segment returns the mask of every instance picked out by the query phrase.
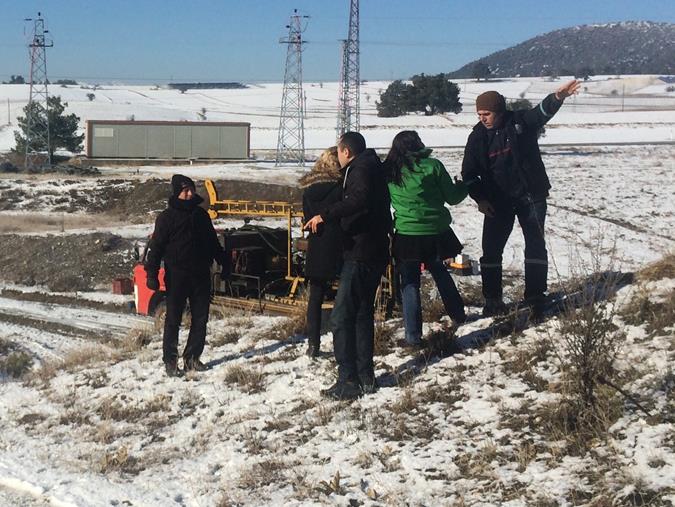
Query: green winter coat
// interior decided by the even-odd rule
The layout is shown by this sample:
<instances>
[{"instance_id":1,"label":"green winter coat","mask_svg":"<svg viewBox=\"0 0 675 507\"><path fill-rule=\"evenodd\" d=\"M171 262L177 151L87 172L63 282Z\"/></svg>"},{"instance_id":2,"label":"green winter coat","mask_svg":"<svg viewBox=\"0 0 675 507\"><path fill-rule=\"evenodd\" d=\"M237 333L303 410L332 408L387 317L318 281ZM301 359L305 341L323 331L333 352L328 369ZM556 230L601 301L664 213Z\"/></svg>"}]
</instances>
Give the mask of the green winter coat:
<instances>
[{"instance_id":1,"label":"green winter coat","mask_svg":"<svg viewBox=\"0 0 675 507\"><path fill-rule=\"evenodd\" d=\"M404 165L401 171L402 181L400 186L393 182L388 183L392 206L394 210L394 227L399 234L408 235L431 235L445 232L449 227L452 221L451 215L445 204L457 204L464 200L468 193L466 185L462 182L455 183L439 160L430 157L431 149L426 149L411 155L413 163L413 171Z\"/></svg>"}]
</instances>

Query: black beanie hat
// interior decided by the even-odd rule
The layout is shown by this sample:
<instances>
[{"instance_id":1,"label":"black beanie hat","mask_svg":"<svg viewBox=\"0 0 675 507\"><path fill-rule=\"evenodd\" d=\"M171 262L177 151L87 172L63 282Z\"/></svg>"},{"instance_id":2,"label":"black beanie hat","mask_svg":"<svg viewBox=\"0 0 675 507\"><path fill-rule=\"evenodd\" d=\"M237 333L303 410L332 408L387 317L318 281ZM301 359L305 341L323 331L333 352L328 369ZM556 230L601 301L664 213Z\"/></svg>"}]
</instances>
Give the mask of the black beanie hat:
<instances>
[{"instance_id":1,"label":"black beanie hat","mask_svg":"<svg viewBox=\"0 0 675 507\"><path fill-rule=\"evenodd\" d=\"M479 111L484 110L499 113L504 112L506 109L505 99L502 95L495 91L488 91L479 95L476 100L476 110Z\"/></svg>"},{"instance_id":2,"label":"black beanie hat","mask_svg":"<svg viewBox=\"0 0 675 507\"><path fill-rule=\"evenodd\" d=\"M174 174L171 179L172 191L172 195L177 197L181 193L183 189L188 187L192 188L193 192L196 192L196 187L194 181L188 177L178 174Z\"/></svg>"}]
</instances>

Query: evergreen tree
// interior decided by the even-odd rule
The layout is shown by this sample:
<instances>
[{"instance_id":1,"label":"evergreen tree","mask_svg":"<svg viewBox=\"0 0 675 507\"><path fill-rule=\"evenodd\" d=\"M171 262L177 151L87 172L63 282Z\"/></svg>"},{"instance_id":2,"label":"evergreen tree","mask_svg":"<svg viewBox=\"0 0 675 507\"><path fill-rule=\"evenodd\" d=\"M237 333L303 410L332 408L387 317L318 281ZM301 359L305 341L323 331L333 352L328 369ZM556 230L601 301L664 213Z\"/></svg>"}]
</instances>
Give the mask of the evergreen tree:
<instances>
[{"instance_id":1,"label":"evergreen tree","mask_svg":"<svg viewBox=\"0 0 675 507\"><path fill-rule=\"evenodd\" d=\"M396 80L389 85L385 91L380 94L380 100L376 102L376 106L379 117L396 117L405 114L407 110L407 97L410 86L404 83L400 80Z\"/></svg>"},{"instance_id":2,"label":"evergreen tree","mask_svg":"<svg viewBox=\"0 0 675 507\"><path fill-rule=\"evenodd\" d=\"M459 99L459 87L454 83L450 82L444 74L440 74L433 76L426 76L422 74L412 77L412 87L408 110L423 112L428 116L448 112L459 113L462 109L462 105Z\"/></svg>"},{"instance_id":3,"label":"evergreen tree","mask_svg":"<svg viewBox=\"0 0 675 507\"><path fill-rule=\"evenodd\" d=\"M380 96L380 101L376 103L379 117L389 117L400 116L408 112L423 112L428 116L447 112L460 113L463 107L459 99L459 89L457 85L449 81L444 73L433 76L421 75L412 76L412 84L406 84L399 80L392 82L387 89Z\"/></svg>"},{"instance_id":4,"label":"evergreen tree","mask_svg":"<svg viewBox=\"0 0 675 507\"><path fill-rule=\"evenodd\" d=\"M483 79L487 81L491 74L491 69L486 63L482 62L477 62L472 69L472 77L479 81Z\"/></svg>"},{"instance_id":5,"label":"evergreen tree","mask_svg":"<svg viewBox=\"0 0 675 507\"><path fill-rule=\"evenodd\" d=\"M59 96L48 96L49 139L50 143L49 152L51 157L57 149L63 149L75 153L81 152L83 148L82 144L85 134L77 135L80 118L74 114L63 114L68 103L62 102ZM24 153L26 149L26 136L28 128L27 118L30 112L35 112L36 121L32 128L38 132L45 130L47 116L41 103L34 103L24 106L25 116L16 118L21 130L14 132L16 144L15 151L19 153ZM38 151L47 151L47 146L35 146Z\"/></svg>"}]
</instances>

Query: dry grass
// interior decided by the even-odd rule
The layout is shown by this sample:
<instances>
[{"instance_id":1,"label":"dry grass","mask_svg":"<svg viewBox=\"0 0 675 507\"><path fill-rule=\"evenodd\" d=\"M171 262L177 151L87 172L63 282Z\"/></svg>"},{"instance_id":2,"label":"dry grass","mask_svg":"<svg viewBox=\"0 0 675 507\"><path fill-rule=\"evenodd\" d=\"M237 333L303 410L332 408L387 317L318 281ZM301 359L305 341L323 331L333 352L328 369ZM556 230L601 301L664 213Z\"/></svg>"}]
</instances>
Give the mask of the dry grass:
<instances>
[{"instance_id":1,"label":"dry grass","mask_svg":"<svg viewBox=\"0 0 675 507\"><path fill-rule=\"evenodd\" d=\"M94 389L98 389L106 386L109 382L109 378L107 373L105 369L100 369L98 370L84 373L84 377L86 384Z\"/></svg>"},{"instance_id":2,"label":"dry grass","mask_svg":"<svg viewBox=\"0 0 675 507\"><path fill-rule=\"evenodd\" d=\"M669 328L675 325L675 290L671 290L666 297L661 298L657 301L653 301L644 287L642 290L638 291L633 299L621 308L620 312L623 319L626 323L637 326L645 324L648 332L653 333L663 333Z\"/></svg>"},{"instance_id":3,"label":"dry grass","mask_svg":"<svg viewBox=\"0 0 675 507\"><path fill-rule=\"evenodd\" d=\"M619 280L617 275L604 273L587 277L589 289L584 292L577 304L578 308L569 307L561 317L560 337L555 344L554 350L563 380L562 392L564 401L560 406L566 414L560 419L570 422L582 435L593 434L606 430L605 420L612 419L613 410L608 409L613 405L608 399L610 395L605 387L609 383L616 384L619 380L619 374L615 367L615 361L625 342L625 335L614 323L617 306L602 298L615 293Z\"/></svg>"},{"instance_id":4,"label":"dry grass","mask_svg":"<svg viewBox=\"0 0 675 507\"><path fill-rule=\"evenodd\" d=\"M390 411L395 414L406 414L418 409L419 407L419 400L414 393L412 387L406 387L401 392L400 398L388 407Z\"/></svg>"},{"instance_id":5,"label":"dry grass","mask_svg":"<svg viewBox=\"0 0 675 507\"><path fill-rule=\"evenodd\" d=\"M397 330L395 326L385 321L376 321L374 329L374 355L377 356L387 355L391 353L394 347L396 346L394 336Z\"/></svg>"},{"instance_id":6,"label":"dry grass","mask_svg":"<svg viewBox=\"0 0 675 507\"><path fill-rule=\"evenodd\" d=\"M441 318L447 315L445 308L442 301L439 296L435 298L424 298L422 304L422 317L424 322L437 322L441 320Z\"/></svg>"},{"instance_id":7,"label":"dry grass","mask_svg":"<svg viewBox=\"0 0 675 507\"><path fill-rule=\"evenodd\" d=\"M382 411L374 415L370 422L371 430L380 437L385 440L397 442L407 441L414 439L420 442L430 442L439 434L433 417L426 411L425 407L421 406L416 399L405 398L400 402L399 410L404 407L409 406L415 406L407 412Z\"/></svg>"},{"instance_id":8,"label":"dry grass","mask_svg":"<svg viewBox=\"0 0 675 507\"><path fill-rule=\"evenodd\" d=\"M457 280L457 286L466 306L474 306L479 307L483 306L483 297L481 284L469 278Z\"/></svg>"},{"instance_id":9,"label":"dry grass","mask_svg":"<svg viewBox=\"0 0 675 507\"><path fill-rule=\"evenodd\" d=\"M247 368L247 367L239 365L233 365L226 370L224 378L225 382L229 384L234 384L240 387L245 392L249 394L257 393L263 391L265 387L265 376L262 369Z\"/></svg>"},{"instance_id":10,"label":"dry grass","mask_svg":"<svg viewBox=\"0 0 675 507\"><path fill-rule=\"evenodd\" d=\"M284 319L274 326L269 335L264 336L264 338L279 341L285 341L296 336L304 333L306 326L306 313L304 309L298 308L292 315Z\"/></svg>"},{"instance_id":11,"label":"dry grass","mask_svg":"<svg viewBox=\"0 0 675 507\"><path fill-rule=\"evenodd\" d=\"M153 327L149 326L139 326L131 329L122 340L122 350L131 353L141 350L151 343L151 341L157 336Z\"/></svg>"},{"instance_id":12,"label":"dry grass","mask_svg":"<svg viewBox=\"0 0 675 507\"><path fill-rule=\"evenodd\" d=\"M675 278L675 253L669 253L660 260L650 264L637 272L637 279L643 281L655 281L667 278Z\"/></svg>"},{"instance_id":13,"label":"dry grass","mask_svg":"<svg viewBox=\"0 0 675 507\"><path fill-rule=\"evenodd\" d=\"M240 473L238 484L239 487L248 490L253 490L273 484L277 487L280 488L289 483L289 480L285 473L287 469L291 469L294 465L276 458L268 458L254 464Z\"/></svg>"},{"instance_id":14,"label":"dry grass","mask_svg":"<svg viewBox=\"0 0 675 507\"><path fill-rule=\"evenodd\" d=\"M139 462L134 456L130 455L128 449L123 446L115 450L107 452L99 459L99 472L104 473L117 472L135 475L143 470Z\"/></svg>"},{"instance_id":15,"label":"dry grass","mask_svg":"<svg viewBox=\"0 0 675 507\"><path fill-rule=\"evenodd\" d=\"M0 357L0 374L18 379L24 376L30 371L33 361L30 355L22 351L12 351L5 357Z\"/></svg>"},{"instance_id":16,"label":"dry grass","mask_svg":"<svg viewBox=\"0 0 675 507\"><path fill-rule=\"evenodd\" d=\"M565 453L573 455L582 455L597 442L605 440L608 435L607 431L616 422L623 412L622 400L617 397L615 392L601 385L596 391L596 398L595 405L591 411L585 406L580 406L579 399L569 395L558 401L544 404L534 410L535 420L543 435L554 441L564 441L566 445Z\"/></svg>"},{"instance_id":17,"label":"dry grass","mask_svg":"<svg viewBox=\"0 0 675 507\"><path fill-rule=\"evenodd\" d=\"M238 342L242 335L241 330L233 327L233 328L219 330L215 333L210 336L209 340L209 344L216 347L221 346L228 344L232 344Z\"/></svg>"},{"instance_id":18,"label":"dry grass","mask_svg":"<svg viewBox=\"0 0 675 507\"><path fill-rule=\"evenodd\" d=\"M420 392L419 397L420 402L424 405L431 403L441 403L451 407L457 402L465 399L460 386L462 381L458 378L454 377L458 380L452 380L446 385L441 386L437 382L428 386Z\"/></svg>"},{"instance_id":19,"label":"dry grass","mask_svg":"<svg viewBox=\"0 0 675 507\"><path fill-rule=\"evenodd\" d=\"M312 421L313 426L325 426L329 424L333 419L336 413L340 412L341 408L340 404L332 403L328 404L320 403L316 408L314 412L314 417Z\"/></svg>"},{"instance_id":20,"label":"dry grass","mask_svg":"<svg viewBox=\"0 0 675 507\"><path fill-rule=\"evenodd\" d=\"M504 371L511 374L519 375L525 382L529 386L538 392L542 392L548 389L548 382L540 378L536 373L535 366L539 363L547 361L552 348L552 344L550 338L544 337L524 348L517 349L513 354L509 356L503 364Z\"/></svg>"},{"instance_id":21,"label":"dry grass","mask_svg":"<svg viewBox=\"0 0 675 507\"><path fill-rule=\"evenodd\" d=\"M146 420L151 414L159 412L168 412L171 408L171 399L169 395L161 394L148 400L138 403L133 403L127 400L114 397L104 399L99 405L95 411L98 416L103 420L123 421L131 423L137 423Z\"/></svg>"},{"instance_id":22,"label":"dry grass","mask_svg":"<svg viewBox=\"0 0 675 507\"><path fill-rule=\"evenodd\" d=\"M104 361L111 362L117 358L119 354L103 344L98 345L87 345L79 349L74 350L66 354L63 358L50 361L46 361L38 368L33 370L30 374L26 376L26 382L30 385L39 385L43 387L47 387L55 376L60 372L75 373L89 367L93 364Z\"/></svg>"}]
</instances>

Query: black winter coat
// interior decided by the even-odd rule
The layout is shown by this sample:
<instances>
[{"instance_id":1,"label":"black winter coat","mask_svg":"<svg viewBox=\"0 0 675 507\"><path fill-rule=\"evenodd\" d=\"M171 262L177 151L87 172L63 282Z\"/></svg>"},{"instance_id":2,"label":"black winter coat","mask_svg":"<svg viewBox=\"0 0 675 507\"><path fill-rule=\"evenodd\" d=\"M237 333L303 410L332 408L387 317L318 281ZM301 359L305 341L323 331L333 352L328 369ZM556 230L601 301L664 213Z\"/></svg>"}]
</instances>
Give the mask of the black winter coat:
<instances>
[{"instance_id":1,"label":"black winter coat","mask_svg":"<svg viewBox=\"0 0 675 507\"><path fill-rule=\"evenodd\" d=\"M555 94L550 94L538 105L531 110L507 111L501 128L505 131L516 165L515 169L526 192L534 199L542 199L548 196L548 191L551 187L541 156L538 143L538 132L561 107L562 102L555 98ZM504 190L498 186L490 169L488 154L488 140L487 129L480 121L473 129L466 144L462 168L462 180L469 185L469 194L477 202L485 199L493 204L505 200Z\"/></svg>"},{"instance_id":2,"label":"black winter coat","mask_svg":"<svg viewBox=\"0 0 675 507\"><path fill-rule=\"evenodd\" d=\"M184 271L200 276L208 276L214 259L222 266L225 265L225 269L229 268L224 251L218 240L210 218L206 211L198 205L204 200L198 196L188 201L181 200L174 196L169 199L167 208L157 218L153 234L151 238L145 264L145 268L149 278L157 276L163 258L167 269Z\"/></svg>"},{"instance_id":3,"label":"black winter coat","mask_svg":"<svg viewBox=\"0 0 675 507\"><path fill-rule=\"evenodd\" d=\"M320 224L317 233L310 233L308 237L308 244L307 257L305 265L305 276L310 279L321 280L331 280L335 279L340 270L342 263L342 233L339 222ZM323 209L340 201L342 192L341 182L331 181L318 181L307 186L303 194L303 205L304 221L306 222L314 216L320 213Z\"/></svg>"},{"instance_id":4,"label":"black winter coat","mask_svg":"<svg viewBox=\"0 0 675 507\"><path fill-rule=\"evenodd\" d=\"M389 257L389 234L392 228L392 221L390 207L390 199L383 165L373 149L367 149L352 160L348 166L343 169L344 177L341 201L325 208L320 214L325 223L339 222L343 232L344 259L369 262L386 262Z\"/></svg>"}]
</instances>

